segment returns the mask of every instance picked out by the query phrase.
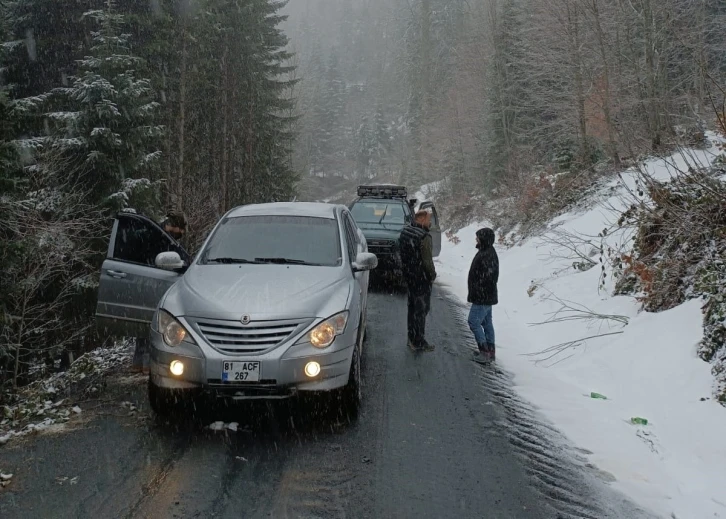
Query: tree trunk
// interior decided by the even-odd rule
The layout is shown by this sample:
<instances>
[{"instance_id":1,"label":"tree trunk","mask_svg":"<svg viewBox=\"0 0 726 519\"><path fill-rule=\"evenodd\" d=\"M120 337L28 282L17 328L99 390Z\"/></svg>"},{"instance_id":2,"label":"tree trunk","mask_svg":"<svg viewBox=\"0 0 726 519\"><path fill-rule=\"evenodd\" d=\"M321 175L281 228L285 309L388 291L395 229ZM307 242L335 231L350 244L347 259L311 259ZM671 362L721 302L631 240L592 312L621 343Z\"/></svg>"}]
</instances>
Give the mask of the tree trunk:
<instances>
[{"instance_id":1,"label":"tree trunk","mask_svg":"<svg viewBox=\"0 0 726 519\"><path fill-rule=\"evenodd\" d=\"M20 358L25 327L25 321L28 301L29 297L26 290L24 293L18 332L17 335L15 356L14 363L13 388L17 390L18 384L18 380L20 368Z\"/></svg>"},{"instance_id":2,"label":"tree trunk","mask_svg":"<svg viewBox=\"0 0 726 519\"><path fill-rule=\"evenodd\" d=\"M606 49L604 32L602 27L598 3L601 0L592 0L592 5L598 44L603 66L603 112L607 128L608 136L608 150L613 162L616 166L620 166L620 161L615 131L611 113L610 72L609 60Z\"/></svg>"},{"instance_id":3,"label":"tree trunk","mask_svg":"<svg viewBox=\"0 0 726 519\"><path fill-rule=\"evenodd\" d=\"M421 83L420 85L422 97L422 112L426 113L428 107L430 91L430 79L431 57L432 53L431 46L431 36L430 32L431 26L431 9L430 0L422 0L421 9L421 61L420 65Z\"/></svg>"},{"instance_id":4,"label":"tree trunk","mask_svg":"<svg viewBox=\"0 0 726 519\"><path fill-rule=\"evenodd\" d=\"M175 197L174 204L175 208L179 210L183 209L183 197L185 168L185 137L186 115L186 93L187 71L187 44L186 25L182 25L182 44L180 74L179 106L178 145L178 165Z\"/></svg>"},{"instance_id":5,"label":"tree trunk","mask_svg":"<svg viewBox=\"0 0 726 519\"><path fill-rule=\"evenodd\" d=\"M571 59L574 70L574 74L576 97L577 116L580 136L580 154L583 165L590 166L590 155L587 128L586 105L586 98L582 71L583 65L580 47L579 18L579 8L576 2L574 5L568 1L567 8L567 14L569 29L569 39Z\"/></svg>"},{"instance_id":6,"label":"tree trunk","mask_svg":"<svg viewBox=\"0 0 726 519\"><path fill-rule=\"evenodd\" d=\"M660 146L662 142L661 131L661 125L657 95L657 70L655 33L655 21L652 7L651 0L643 0L643 21L646 71L646 89L649 127L653 149L657 150Z\"/></svg>"},{"instance_id":7,"label":"tree trunk","mask_svg":"<svg viewBox=\"0 0 726 519\"><path fill-rule=\"evenodd\" d=\"M230 209L229 183L229 157L228 134L229 113L228 100L228 78L229 74L228 65L228 55L229 47L225 38L221 67L222 79L221 83L222 87L222 100L220 108L222 112L221 149L221 161L220 165L221 179L221 214L225 213Z\"/></svg>"}]
</instances>

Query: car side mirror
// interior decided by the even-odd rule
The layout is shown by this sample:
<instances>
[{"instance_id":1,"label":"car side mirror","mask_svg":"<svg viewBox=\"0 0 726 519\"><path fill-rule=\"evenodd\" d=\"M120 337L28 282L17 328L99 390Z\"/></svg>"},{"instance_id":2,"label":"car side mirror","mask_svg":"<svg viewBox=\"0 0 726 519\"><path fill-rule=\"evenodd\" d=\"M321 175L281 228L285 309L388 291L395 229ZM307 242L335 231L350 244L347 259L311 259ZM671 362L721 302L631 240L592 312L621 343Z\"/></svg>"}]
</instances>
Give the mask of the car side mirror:
<instances>
[{"instance_id":1,"label":"car side mirror","mask_svg":"<svg viewBox=\"0 0 726 519\"><path fill-rule=\"evenodd\" d=\"M355 272L365 271L369 271L375 269L378 264L378 260L376 255L372 253L365 252L358 254L355 261L352 266Z\"/></svg>"},{"instance_id":2,"label":"car side mirror","mask_svg":"<svg viewBox=\"0 0 726 519\"><path fill-rule=\"evenodd\" d=\"M173 251L169 251L158 254L155 259L155 265L159 268L165 270L173 271L185 268L185 264L178 253Z\"/></svg>"}]
</instances>

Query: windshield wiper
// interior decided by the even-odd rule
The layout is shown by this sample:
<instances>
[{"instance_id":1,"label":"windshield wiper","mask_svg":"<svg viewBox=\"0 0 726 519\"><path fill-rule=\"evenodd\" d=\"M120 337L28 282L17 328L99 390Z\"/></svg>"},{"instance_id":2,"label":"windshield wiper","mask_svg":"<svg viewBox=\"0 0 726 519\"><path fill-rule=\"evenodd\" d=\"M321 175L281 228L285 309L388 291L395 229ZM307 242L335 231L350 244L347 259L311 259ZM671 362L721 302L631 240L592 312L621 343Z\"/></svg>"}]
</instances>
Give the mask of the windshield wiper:
<instances>
[{"instance_id":1,"label":"windshield wiper","mask_svg":"<svg viewBox=\"0 0 726 519\"><path fill-rule=\"evenodd\" d=\"M262 262L255 260L251 260L240 258L225 257L221 257L217 258L208 259L206 263L212 263L235 264L258 264Z\"/></svg>"},{"instance_id":2,"label":"windshield wiper","mask_svg":"<svg viewBox=\"0 0 726 519\"><path fill-rule=\"evenodd\" d=\"M387 204L383 214L380 219L378 223L380 225L384 219L387 215L388 206Z\"/></svg>"},{"instance_id":3,"label":"windshield wiper","mask_svg":"<svg viewBox=\"0 0 726 519\"><path fill-rule=\"evenodd\" d=\"M270 258L255 258L255 261L259 263L287 264L301 265L314 266L322 266L322 264L318 263L309 262L304 260L288 258L280 257L274 257Z\"/></svg>"}]
</instances>

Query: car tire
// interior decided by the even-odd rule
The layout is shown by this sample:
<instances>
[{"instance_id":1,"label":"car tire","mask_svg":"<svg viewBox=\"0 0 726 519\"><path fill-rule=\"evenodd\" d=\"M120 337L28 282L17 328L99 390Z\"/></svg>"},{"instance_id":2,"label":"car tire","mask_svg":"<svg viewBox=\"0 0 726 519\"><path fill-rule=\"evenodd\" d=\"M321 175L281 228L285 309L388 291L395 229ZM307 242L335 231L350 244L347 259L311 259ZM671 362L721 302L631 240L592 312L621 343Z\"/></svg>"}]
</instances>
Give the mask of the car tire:
<instances>
[{"instance_id":1,"label":"car tire","mask_svg":"<svg viewBox=\"0 0 726 519\"><path fill-rule=\"evenodd\" d=\"M339 414L350 421L355 420L358 415L362 398L361 369L361 363L360 348L357 344L354 349L349 376L348 383L340 391L338 396Z\"/></svg>"},{"instance_id":2,"label":"car tire","mask_svg":"<svg viewBox=\"0 0 726 519\"><path fill-rule=\"evenodd\" d=\"M173 411L175 406L171 390L158 387L149 378L148 387L148 397L150 406L154 413L160 416L169 416Z\"/></svg>"},{"instance_id":3,"label":"car tire","mask_svg":"<svg viewBox=\"0 0 726 519\"><path fill-rule=\"evenodd\" d=\"M196 394L191 394L191 390L178 390L162 388L157 386L149 378L148 387L148 396L151 409L159 416L163 417L167 417L177 413L187 416L195 413L196 403Z\"/></svg>"}]
</instances>

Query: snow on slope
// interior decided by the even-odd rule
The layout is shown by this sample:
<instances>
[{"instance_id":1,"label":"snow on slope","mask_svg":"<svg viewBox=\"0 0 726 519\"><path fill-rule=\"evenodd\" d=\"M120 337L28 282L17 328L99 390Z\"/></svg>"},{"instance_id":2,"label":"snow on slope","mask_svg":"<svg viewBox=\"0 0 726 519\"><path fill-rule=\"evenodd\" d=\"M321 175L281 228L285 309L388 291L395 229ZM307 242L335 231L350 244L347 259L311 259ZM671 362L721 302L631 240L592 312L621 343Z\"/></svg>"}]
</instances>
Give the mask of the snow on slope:
<instances>
[{"instance_id":1,"label":"snow on slope","mask_svg":"<svg viewBox=\"0 0 726 519\"><path fill-rule=\"evenodd\" d=\"M608 274L603 290L598 290L602 271L600 264L584 272L572 268L572 259L547 240L534 238L510 249L498 248L500 260L499 305L495 308L494 319L497 335L498 363L515 375L516 390L532 403L579 447L591 451L590 461L617 479L613 486L656 513L680 519L726 518L726 410L710 399L714 380L709 365L696 357L696 347L702 336L702 313L697 299L660 314L643 313L632 297L611 296L613 287ZM637 184L633 172L624 172L621 180L611 181L585 212L565 214L550 223L550 232L577 232L594 236L599 247L598 233L617 219L607 207L625 208L621 193ZM479 223L458 231L459 244L444 239L443 250L438 260L439 282L465 301L468 269L475 252L475 231L486 223ZM628 317L630 323L625 326L617 322L575 320L531 326L550 318L562 305L556 300L574 302L598 313ZM711 162L713 149L646 163L651 174L664 181L670 177L674 166L682 168L693 161ZM613 334L591 339L552 358L538 352L563 343L606 333ZM620 230L604 239L606 247L626 242L629 236ZM647 426L632 425L631 417L645 417L649 421ZM608 400L590 399L591 392L605 394Z\"/></svg>"}]
</instances>

